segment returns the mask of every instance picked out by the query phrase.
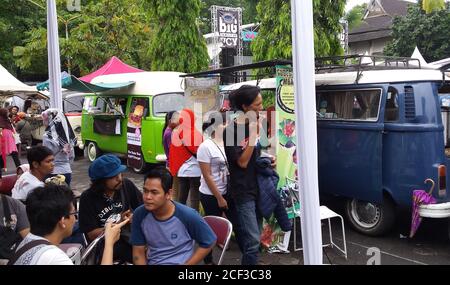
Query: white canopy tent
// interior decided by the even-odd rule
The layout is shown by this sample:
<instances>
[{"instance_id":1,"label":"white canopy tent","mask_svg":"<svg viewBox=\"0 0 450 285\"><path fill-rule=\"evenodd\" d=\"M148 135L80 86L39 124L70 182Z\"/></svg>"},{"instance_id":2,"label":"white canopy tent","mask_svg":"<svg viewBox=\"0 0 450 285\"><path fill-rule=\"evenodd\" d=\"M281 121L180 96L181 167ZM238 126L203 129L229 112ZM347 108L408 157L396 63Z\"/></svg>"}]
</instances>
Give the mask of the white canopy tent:
<instances>
[{"instance_id":1,"label":"white canopy tent","mask_svg":"<svg viewBox=\"0 0 450 285\"><path fill-rule=\"evenodd\" d=\"M38 92L35 87L29 86L20 81L11 74L0 64L0 96L4 96L8 97L17 96L24 99L35 96L35 97L46 98L45 96Z\"/></svg>"}]
</instances>

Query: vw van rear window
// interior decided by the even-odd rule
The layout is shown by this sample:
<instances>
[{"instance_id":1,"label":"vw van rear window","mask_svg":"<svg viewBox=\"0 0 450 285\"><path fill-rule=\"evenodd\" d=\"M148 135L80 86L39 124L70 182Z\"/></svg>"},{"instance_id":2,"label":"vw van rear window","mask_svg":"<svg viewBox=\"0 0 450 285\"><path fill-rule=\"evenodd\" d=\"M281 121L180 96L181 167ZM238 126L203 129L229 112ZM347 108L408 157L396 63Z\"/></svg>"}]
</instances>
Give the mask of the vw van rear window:
<instances>
[{"instance_id":1,"label":"vw van rear window","mask_svg":"<svg viewBox=\"0 0 450 285\"><path fill-rule=\"evenodd\" d=\"M364 121L377 121L379 116L382 89L367 89L365 90L349 90L327 91L317 91L317 110L319 119L324 120L341 120Z\"/></svg>"},{"instance_id":2,"label":"vw van rear window","mask_svg":"<svg viewBox=\"0 0 450 285\"><path fill-rule=\"evenodd\" d=\"M166 113L172 111L178 111L183 109L185 105L184 93L168 93L164 94L158 95L153 98L153 112L154 116L162 116Z\"/></svg>"}]
</instances>

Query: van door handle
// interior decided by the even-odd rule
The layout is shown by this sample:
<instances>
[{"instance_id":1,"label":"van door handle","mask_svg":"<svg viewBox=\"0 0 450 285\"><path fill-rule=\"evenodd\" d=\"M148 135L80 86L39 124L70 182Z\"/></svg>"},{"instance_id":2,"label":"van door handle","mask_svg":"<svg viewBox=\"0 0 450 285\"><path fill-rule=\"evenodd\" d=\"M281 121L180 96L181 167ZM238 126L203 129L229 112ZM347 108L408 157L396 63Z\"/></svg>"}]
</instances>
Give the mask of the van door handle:
<instances>
[{"instance_id":1,"label":"van door handle","mask_svg":"<svg viewBox=\"0 0 450 285\"><path fill-rule=\"evenodd\" d=\"M388 134L390 132L383 130L382 133L384 135Z\"/></svg>"}]
</instances>

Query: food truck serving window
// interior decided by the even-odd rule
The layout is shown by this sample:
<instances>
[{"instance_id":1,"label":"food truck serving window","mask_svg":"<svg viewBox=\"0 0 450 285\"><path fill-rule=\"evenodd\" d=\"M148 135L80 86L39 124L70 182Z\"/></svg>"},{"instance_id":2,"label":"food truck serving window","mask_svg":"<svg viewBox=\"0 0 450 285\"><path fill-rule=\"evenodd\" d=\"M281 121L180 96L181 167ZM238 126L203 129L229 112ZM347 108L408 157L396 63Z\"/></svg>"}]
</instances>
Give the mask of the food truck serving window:
<instances>
[{"instance_id":1,"label":"food truck serving window","mask_svg":"<svg viewBox=\"0 0 450 285\"><path fill-rule=\"evenodd\" d=\"M163 94L155 96L153 99L153 114L156 116L162 116L166 113L171 111L175 111L182 110L184 106L185 101L183 93L166 93L168 94Z\"/></svg>"},{"instance_id":2,"label":"food truck serving window","mask_svg":"<svg viewBox=\"0 0 450 285\"><path fill-rule=\"evenodd\" d=\"M346 120L369 121L377 121L379 114L382 89L367 89L365 90L350 90L328 91L317 91L317 112L320 114L318 119L325 120Z\"/></svg>"}]
</instances>

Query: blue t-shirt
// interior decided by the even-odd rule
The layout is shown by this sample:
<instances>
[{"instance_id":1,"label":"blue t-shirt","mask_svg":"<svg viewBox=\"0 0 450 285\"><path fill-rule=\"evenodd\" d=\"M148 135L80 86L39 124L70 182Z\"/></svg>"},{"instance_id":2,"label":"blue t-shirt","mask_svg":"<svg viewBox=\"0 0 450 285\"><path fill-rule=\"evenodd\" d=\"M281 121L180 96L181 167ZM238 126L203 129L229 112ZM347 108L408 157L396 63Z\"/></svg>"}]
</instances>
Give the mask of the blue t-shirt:
<instances>
[{"instance_id":1,"label":"blue t-shirt","mask_svg":"<svg viewBox=\"0 0 450 285\"><path fill-rule=\"evenodd\" d=\"M172 217L164 221L157 220L154 215L142 206L138 207L134 212L133 218L131 238L131 244L135 246L147 246L147 259L149 265L176 265L185 264L192 256L194 252L194 245L196 241L201 248L209 248L216 240L216 236L212 230L200 215L194 210L177 202L173 202L175 206L175 212Z\"/></svg>"}]
</instances>

